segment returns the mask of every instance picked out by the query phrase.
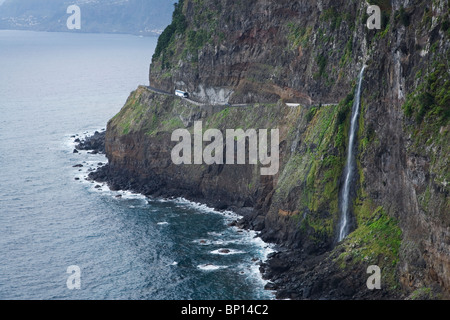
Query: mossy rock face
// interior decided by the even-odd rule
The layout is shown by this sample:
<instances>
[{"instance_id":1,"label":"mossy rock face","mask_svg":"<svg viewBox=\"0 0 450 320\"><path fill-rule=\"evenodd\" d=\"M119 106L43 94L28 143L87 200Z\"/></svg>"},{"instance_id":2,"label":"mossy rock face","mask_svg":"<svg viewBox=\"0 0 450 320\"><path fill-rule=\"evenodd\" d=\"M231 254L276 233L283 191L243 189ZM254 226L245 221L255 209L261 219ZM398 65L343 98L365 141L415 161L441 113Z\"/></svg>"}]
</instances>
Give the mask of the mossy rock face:
<instances>
[{"instance_id":1,"label":"mossy rock face","mask_svg":"<svg viewBox=\"0 0 450 320\"><path fill-rule=\"evenodd\" d=\"M407 300L440 300L444 298L441 292L434 289L430 287L421 287L421 288L414 290L407 298Z\"/></svg>"},{"instance_id":2,"label":"mossy rock face","mask_svg":"<svg viewBox=\"0 0 450 320\"><path fill-rule=\"evenodd\" d=\"M136 91L132 92L125 105L117 115L109 121L110 128L114 130L117 135L124 136L133 133L144 133L147 135L154 136L160 132L164 132L168 133L180 128L184 128L191 124L196 117L200 117L203 109L195 104L191 104L181 99L168 95L157 94L149 90L145 87L141 86Z\"/></svg>"},{"instance_id":3,"label":"mossy rock face","mask_svg":"<svg viewBox=\"0 0 450 320\"><path fill-rule=\"evenodd\" d=\"M421 125L423 122L432 123L437 127L447 124L450 119L450 81L447 66L443 63L435 62L430 70L416 90L408 96L408 98L403 107L406 116L411 117L415 120L416 124Z\"/></svg>"},{"instance_id":4,"label":"mossy rock face","mask_svg":"<svg viewBox=\"0 0 450 320\"><path fill-rule=\"evenodd\" d=\"M358 264L376 265L381 268L384 282L384 287L390 290L394 290L400 287L397 271L397 267L399 260L399 254L402 238L402 232L396 220L386 215L384 210L381 206L373 210L373 205L366 203L357 203L355 211L359 220L358 227L348 237L342 245L346 250L337 258L337 263L343 268L347 268L349 264L360 263Z\"/></svg>"}]
</instances>

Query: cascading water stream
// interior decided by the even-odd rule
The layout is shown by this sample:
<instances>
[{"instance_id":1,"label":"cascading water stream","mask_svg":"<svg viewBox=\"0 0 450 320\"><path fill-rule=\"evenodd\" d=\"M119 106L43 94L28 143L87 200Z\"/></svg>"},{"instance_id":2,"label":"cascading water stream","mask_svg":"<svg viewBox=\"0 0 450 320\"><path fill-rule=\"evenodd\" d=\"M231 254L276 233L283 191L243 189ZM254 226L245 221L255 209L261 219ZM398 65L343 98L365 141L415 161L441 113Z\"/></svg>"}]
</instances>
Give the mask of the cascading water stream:
<instances>
[{"instance_id":1,"label":"cascading water stream","mask_svg":"<svg viewBox=\"0 0 450 320\"><path fill-rule=\"evenodd\" d=\"M355 154L356 150L356 146L355 142L357 134L360 109L360 102L363 76L366 66L364 65L359 75L358 84L355 95L352 111L351 125L349 135L349 140L347 157L347 161L345 169L345 179L343 188L341 192L341 214L340 229L338 241L342 241L349 233L350 223L350 187L353 180L354 174L356 167L356 159Z\"/></svg>"}]
</instances>

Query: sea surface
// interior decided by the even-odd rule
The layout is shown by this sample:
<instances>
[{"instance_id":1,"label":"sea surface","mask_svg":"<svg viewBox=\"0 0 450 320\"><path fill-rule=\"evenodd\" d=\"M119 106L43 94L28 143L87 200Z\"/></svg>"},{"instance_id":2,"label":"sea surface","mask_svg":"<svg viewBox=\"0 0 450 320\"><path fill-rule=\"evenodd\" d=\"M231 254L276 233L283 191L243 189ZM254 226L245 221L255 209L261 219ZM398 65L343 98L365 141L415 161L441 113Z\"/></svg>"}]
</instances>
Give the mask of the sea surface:
<instances>
[{"instance_id":1,"label":"sea surface","mask_svg":"<svg viewBox=\"0 0 450 320\"><path fill-rule=\"evenodd\" d=\"M263 289L266 282L262 280L258 265L273 249L258 238L257 234L227 226L237 218L232 212L217 212L205 206L184 200L151 199L125 191L113 192L106 186L85 180L89 172L107 161L103 155L95 155L84 152L74 154L74 140L104 129L107 123L123 106L130 92L142 84L148 85L148 68L158 39L124 35L57 33L0 30L0 299L41 300L123 300L138 299L161 300L240 300L273 299L273 293ZM79 276L81 289L69 289L73 276ZM67 273L69 266L79 266L80 274Z\"/></svg>"}]
</instances>

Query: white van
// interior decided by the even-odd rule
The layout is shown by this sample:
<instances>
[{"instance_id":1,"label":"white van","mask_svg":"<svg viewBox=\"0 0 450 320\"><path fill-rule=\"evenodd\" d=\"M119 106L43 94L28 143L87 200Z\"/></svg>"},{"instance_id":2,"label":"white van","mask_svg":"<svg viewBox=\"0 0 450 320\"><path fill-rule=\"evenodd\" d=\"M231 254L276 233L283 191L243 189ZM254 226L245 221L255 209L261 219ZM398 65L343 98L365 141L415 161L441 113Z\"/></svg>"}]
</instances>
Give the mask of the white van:
<instances>
[{"instance_id":1,"label":"white van","mask_svg":"<svg viewBox=\"0 0 450 320\"><path fill-rule=\"evenodd\" d=\"M189 94L186 92L180 90L176 90L175 93L175 95L183 98L189 98Z\"/></svg>"}]
</instances>

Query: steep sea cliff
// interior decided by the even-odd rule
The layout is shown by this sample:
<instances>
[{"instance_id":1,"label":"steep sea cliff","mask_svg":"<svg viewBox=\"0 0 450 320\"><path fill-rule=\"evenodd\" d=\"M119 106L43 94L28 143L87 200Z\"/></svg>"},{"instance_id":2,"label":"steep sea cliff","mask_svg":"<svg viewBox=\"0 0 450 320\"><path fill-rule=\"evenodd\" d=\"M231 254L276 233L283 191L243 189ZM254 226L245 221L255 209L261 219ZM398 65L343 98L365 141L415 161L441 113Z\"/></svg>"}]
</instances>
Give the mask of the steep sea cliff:
<instances>
[{"instance_id":1,"label":"steep sea cliff","mask_svg":"<svg viewBox=\"0 0 450 320\"><path fill-rule=\"evenodd\" d=\"M132 93L124 107L108 124L105 140L105 148L109 164L90 176L95 179L108 182L113 189L129 189L153 196L179 196L206 203L218 209L232 209L242 215L241 226L258 230L265 241L277 243L280 250L261 269L281 298L306 299L334 299L449 298L450 284L449 125L449 60L450 34L448 1L369 1L382 9L382 30L370 30L366 27L368 2L362 1L272 1L184 0L176 6L172 23L161 35L150 69L150 85L169 92L178 89L187 90L198 104L170 95L160 94L142 85ZM188 129L192 134L195 121L201 121L204 129L280 129L280 169L275 176L260 176L260 165L174 165L170 154L176 143L170 139L174 129ZM364 76L357 140L357 172L352 184L351 233L342 242L337 242L340 216L340 191L343 185L351 112L357 79L363 65L367 65ZM367 269L372 264L381 268L382 290L369 290L366 285Z\"/></svg>"}]
</instances>

